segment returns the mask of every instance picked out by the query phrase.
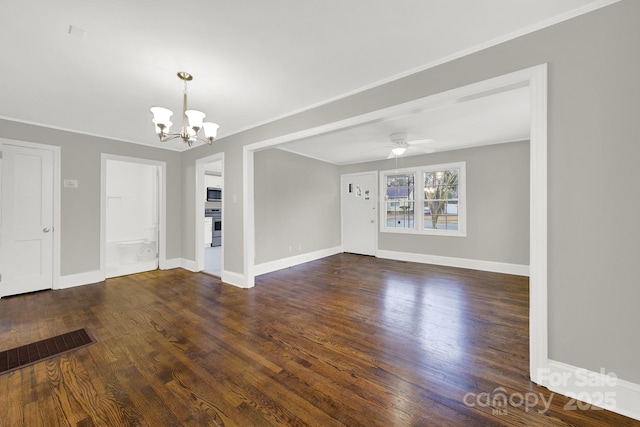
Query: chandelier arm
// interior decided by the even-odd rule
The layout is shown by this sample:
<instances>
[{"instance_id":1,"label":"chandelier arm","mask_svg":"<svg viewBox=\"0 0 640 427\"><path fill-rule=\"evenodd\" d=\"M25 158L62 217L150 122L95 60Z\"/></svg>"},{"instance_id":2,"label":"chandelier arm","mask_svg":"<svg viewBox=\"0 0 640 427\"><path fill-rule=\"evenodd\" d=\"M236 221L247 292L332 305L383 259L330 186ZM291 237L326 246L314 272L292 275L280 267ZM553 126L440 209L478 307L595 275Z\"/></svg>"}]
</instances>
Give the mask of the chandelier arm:
<instances>
[{"instance_id":1,"label":"chandelier arm","mask_svg":"<svg viewBox=\"0 0 640 427\"><path fill-rule=\"evenodd\" d=\"M177 138L181 137L181 134L177 133L167 133L169 134L164 134L160 136L161 143L162 142L167 142Z\"/></svg>"},{"instance_id":2,"label":"chandelier arm","mask_svg":"<svg viewBox=\"0 0 640 427\"><path fill-rule=\"evenodd\" d=\"M197 136L197 139L202 142L207 144L212 145L212 143L214 139L213 137L208 138L204 138Z\"/></svg>"}]
</instances>

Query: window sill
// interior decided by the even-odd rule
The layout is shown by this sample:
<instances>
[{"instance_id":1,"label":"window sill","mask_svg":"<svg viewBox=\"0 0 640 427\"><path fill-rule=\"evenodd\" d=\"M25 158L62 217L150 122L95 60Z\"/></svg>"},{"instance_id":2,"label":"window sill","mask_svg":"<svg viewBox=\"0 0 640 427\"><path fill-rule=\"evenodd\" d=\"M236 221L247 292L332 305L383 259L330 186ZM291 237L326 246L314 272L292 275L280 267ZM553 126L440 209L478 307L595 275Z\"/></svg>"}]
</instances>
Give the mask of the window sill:
<instances>
[{"instance_id":1,"label":"window sill","mask_svg":"<svg viewBox=\"0 0 640 427\"><path fill-rule=\"evenodd\" d=\"M381 228L380 232L384 233L401 234L427 235L432 236L457 237L466 237L467 235L465 231L459 230L435 230L427 229L423 230L411 229L401 229Z\"/></svg>"}]
</instances>

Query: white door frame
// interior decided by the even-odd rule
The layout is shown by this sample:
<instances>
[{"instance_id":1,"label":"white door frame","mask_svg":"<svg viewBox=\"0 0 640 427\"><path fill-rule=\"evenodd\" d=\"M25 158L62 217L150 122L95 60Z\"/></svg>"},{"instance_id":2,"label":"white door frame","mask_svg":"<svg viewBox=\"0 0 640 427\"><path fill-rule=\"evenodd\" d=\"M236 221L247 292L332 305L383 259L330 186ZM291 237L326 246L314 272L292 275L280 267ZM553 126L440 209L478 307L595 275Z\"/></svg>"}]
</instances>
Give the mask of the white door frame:
<instances>
[{"instance_id":1,"label":"white door frame","mask_svg":"<svg viewBox=\"0 0 640 427\"><path fill-rule=\"evenodd\" d=\"M221 240L221 277L224 271L224 259L225 237L224 226L225 222L224 217L224 209L225 187L224 183L225 175L224 170L225 166L224 157L224 153L220 152L203 158L197 159L195 170L196 175L195 180L194 214L195 232L195 271L200 271L204 270L204 251L202 245L202 238L204 231L204 209L205 203L203 197L205 193L205 164L220 160L222 164L221 170L222 187L221 218L223 230Z\"/></svg>"},{"instance_id":2,"label":"white door frame","mask_svg":"<svg viewBox=\"0 0 640 427\"><path fill-rule=\"evenodd\" d=\"M544 382L540 375L548 370L549 362L548 358L547 241L547 63L525 69L439 93L419 99L335 122L250 144L243 146L243 215L244 245L242 287L252 287L255 283L254 267L255 261L255 243L254 170L253 163L255 151L292 141L378 120L390 119L417 112L430 110L458 102L470 96L475 96L510 87L529 87L531 120L530 133L530 332L530 379L537 383Z\"/></svg>"},{"instance_id":3,"label":"white door frame","mask_svg":"<svg viewBox=\"0 0 640 427\"><path fill-rule=\"evenodd\" d=\"M374 247L373 256L377 256L378 248L378 237L379 227L378 218L380 217L380 213L382 209L382 205L378 192L378 171L366 171L368 172L363 172L344 174L340 175L340 191L341 207L340 211L341 219L341 245L344 250L344 206L342 202L344 195L346 181L345 180L350 177L364 176L369 175L373 176L374 182L373 194L376 210L374 217L375 224L374 225Z\"/></svg>"},{"instance_id":4,"label":"white door frame","mask_svg":"<svg viewBox=\"0 0 640 427\"><path fill-rule=\"evenodd\" d=\"M60 249L61 223L60 219L61 215L61 193L60 189L61 185L61 148L58 146L0 138L0 153L4 145L10 145L51 151L53 154L53 245L53 256L52 289L60 289L60 275L61 253ZM1 176L2 160L0 160L0 180ZM0 259L0 274L2 267ZM0 202L2 197L0 193Z\"/></svg>"},{"instance_id":5,"label":"white door frame","mask_svg":"<svg viewBox=\"0 0 640 427\"><path fill-rule=\"evenodd\" d=\"M101 187L100 200L101 204L100 209L100 272L101 280L105 280L106 276L106 217L107 213L106 192L106 174L107 170L106 165L108 160L145 164L159 167L160 175L158 190L158 203L159 207L158 216L159 225L158 234L158 252L159 256L158 263L160 269L168 268L166 260L166 162L106 153L101 153Z\"/></svg>"}]
</instances>

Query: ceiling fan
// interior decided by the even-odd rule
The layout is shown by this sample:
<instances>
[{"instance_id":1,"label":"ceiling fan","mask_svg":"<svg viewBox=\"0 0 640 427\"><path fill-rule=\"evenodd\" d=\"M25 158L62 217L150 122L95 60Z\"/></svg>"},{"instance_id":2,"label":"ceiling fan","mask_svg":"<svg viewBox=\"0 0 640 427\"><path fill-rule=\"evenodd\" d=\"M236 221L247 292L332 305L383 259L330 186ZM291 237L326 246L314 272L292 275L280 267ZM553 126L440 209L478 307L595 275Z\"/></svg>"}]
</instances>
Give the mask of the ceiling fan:
<instances>
[{"instance_id":1,"label":"ceiling fan","mask_svg":"<svg viewBox=\"0 0 640 427\"><path fill-rule=\"evenodd\" d=\"M408 151L424 153L432 153L436 150L422 145L432 143L436 141L432 139L411 140L407 140L407 133L403 132L397 132L389 135L391 143L391 151L389 154L388 159L401 156Z\"/></svg>"}]
</instances>

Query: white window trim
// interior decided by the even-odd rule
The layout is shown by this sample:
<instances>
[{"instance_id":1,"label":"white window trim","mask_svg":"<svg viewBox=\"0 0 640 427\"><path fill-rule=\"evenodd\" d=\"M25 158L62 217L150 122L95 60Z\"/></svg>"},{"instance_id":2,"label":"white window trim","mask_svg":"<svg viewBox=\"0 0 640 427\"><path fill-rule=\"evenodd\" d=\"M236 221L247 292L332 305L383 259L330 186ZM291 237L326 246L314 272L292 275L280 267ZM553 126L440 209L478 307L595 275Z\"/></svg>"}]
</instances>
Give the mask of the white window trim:
<instances>
[{"instance_id":1,"label":"white window trim","mask_svg":"<svg viewBox=\"0 0 640 427\"><path fill-rule=\"evenodd\" d=\"M467 219L466 204L466 161L452 163L428 165L401 169L389 170L380 172L380 232L404 234L435 235L440 236L467 237L467 230L466 223ZM423 173L437 171L448 169L459 169L458 186L458 230L437 230L424 228L423 217L420 213L423 212L424 201L424 192L422 189L423 177ZM387 227L386 214L386 201L387 176L398 174L414 174L414 228L397 228Z\"/></svg>"}]
</instances>

